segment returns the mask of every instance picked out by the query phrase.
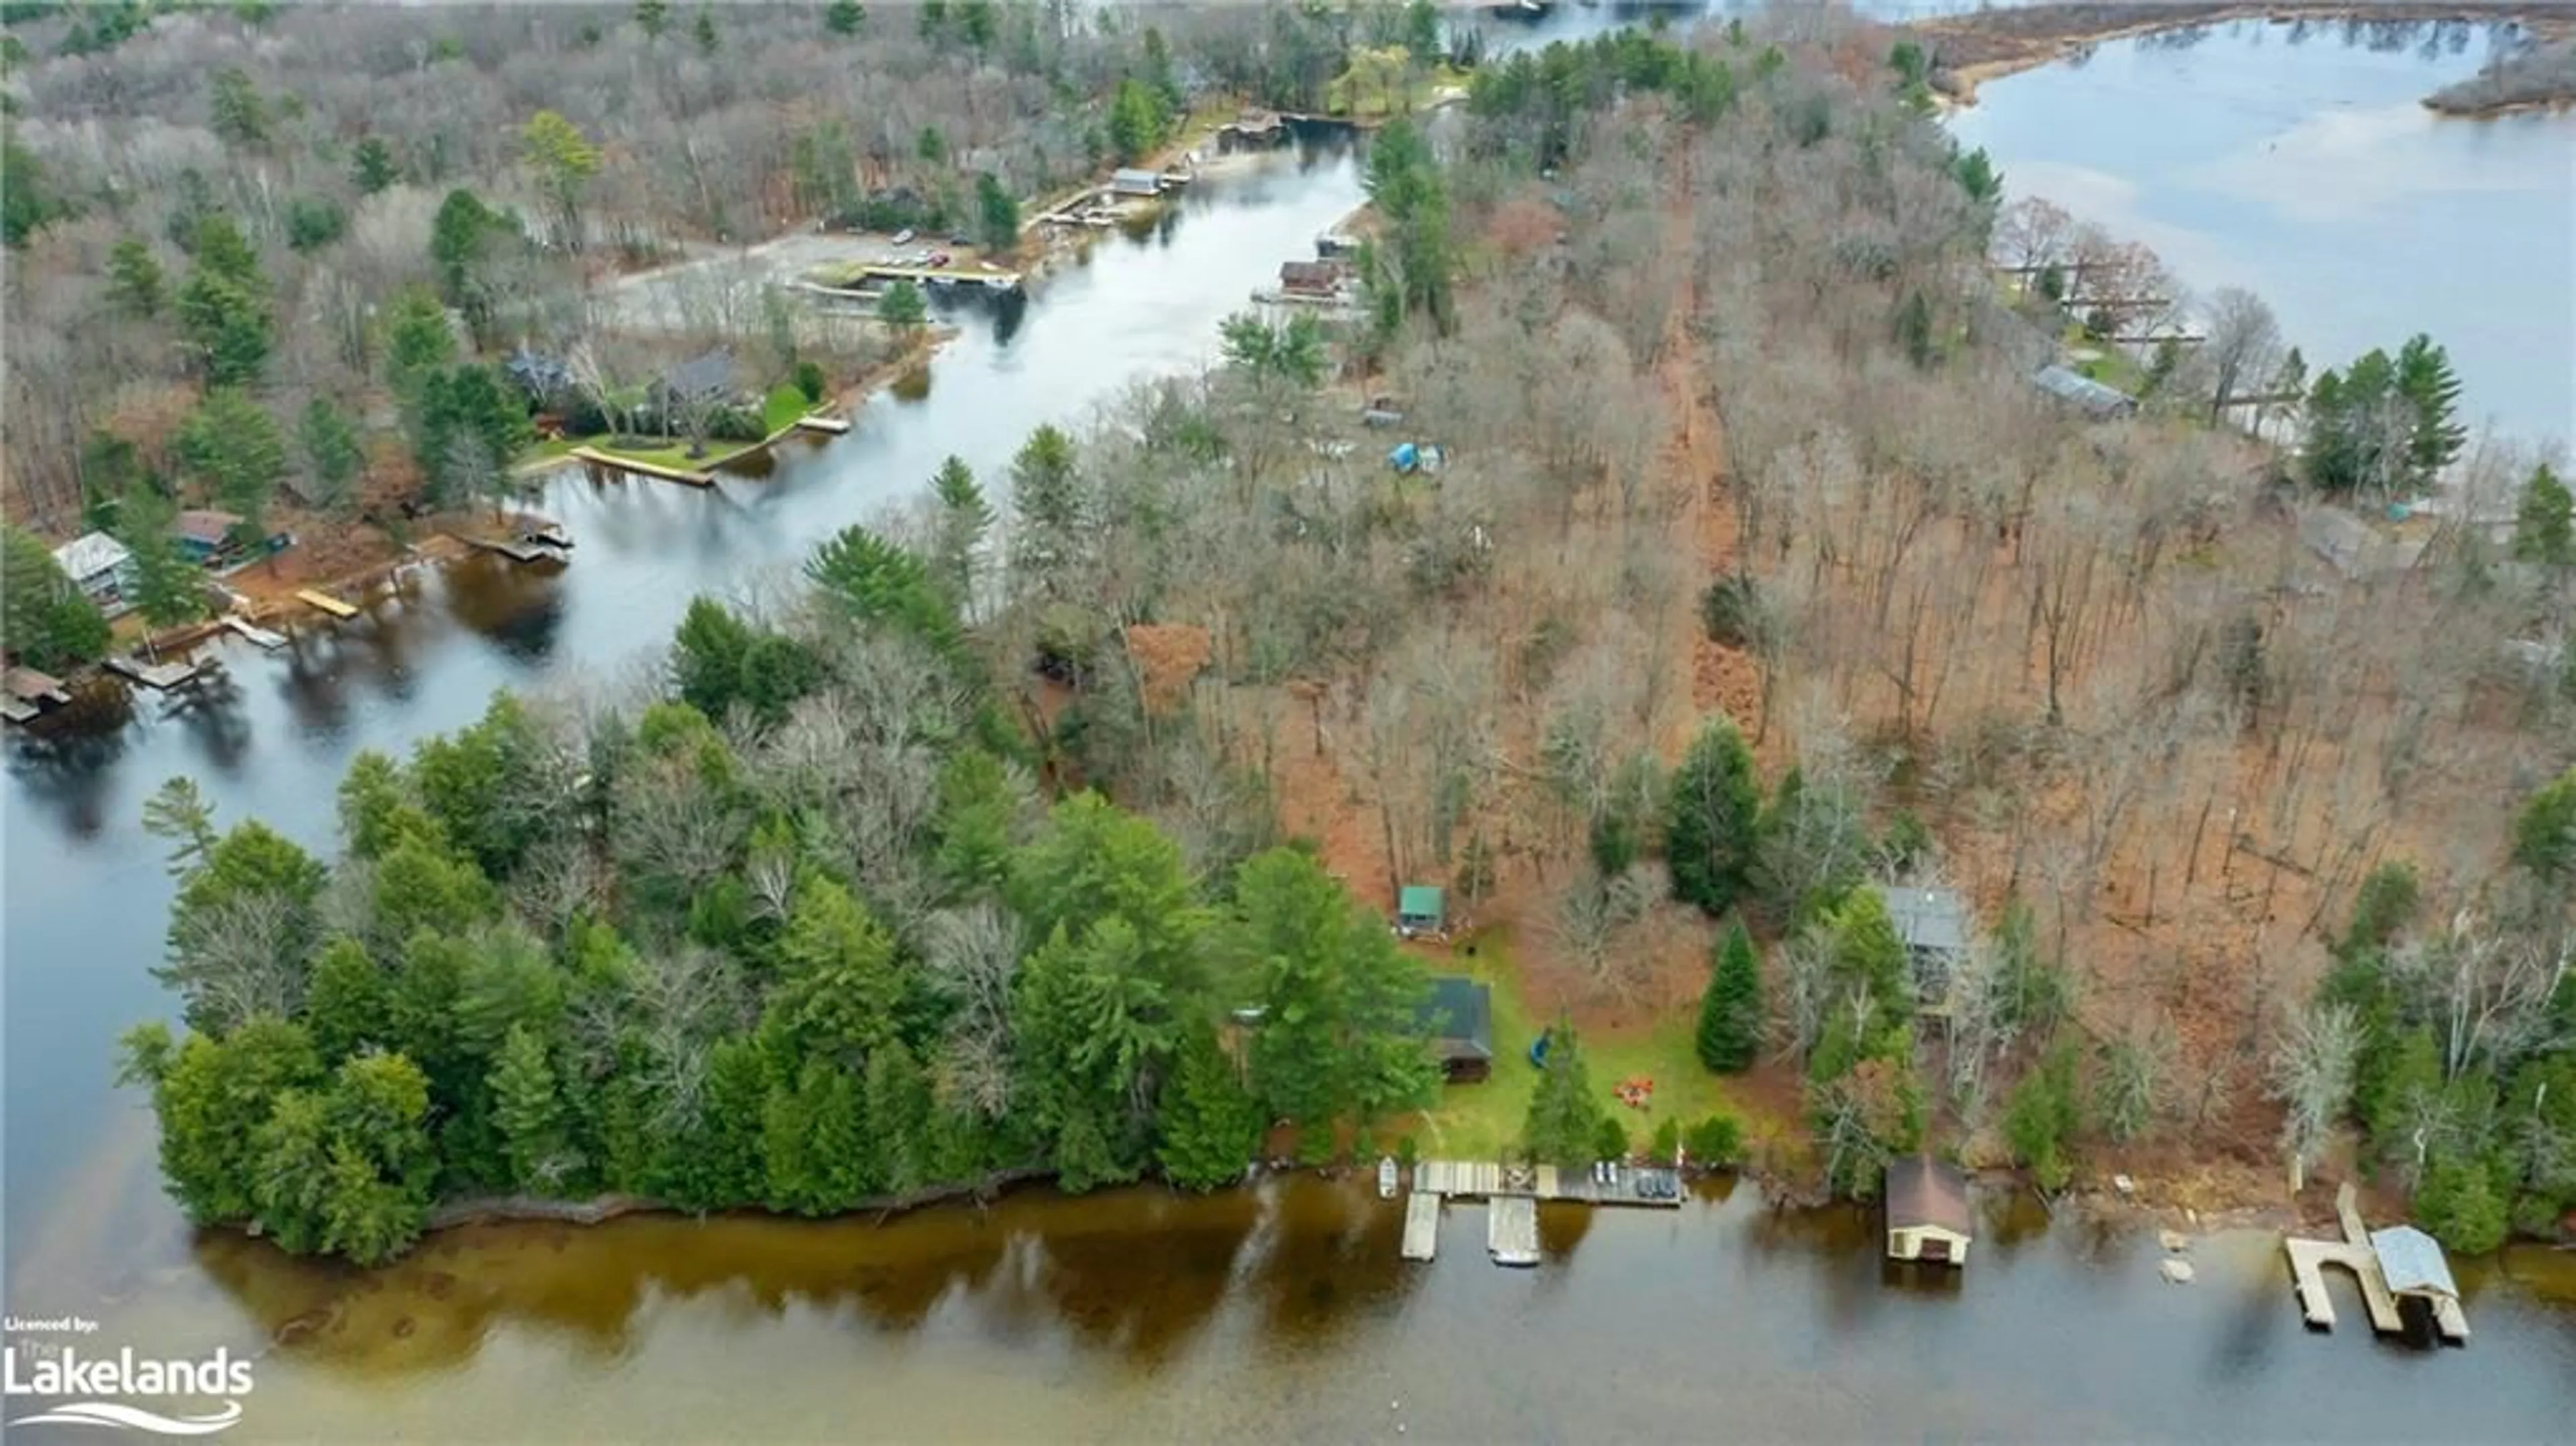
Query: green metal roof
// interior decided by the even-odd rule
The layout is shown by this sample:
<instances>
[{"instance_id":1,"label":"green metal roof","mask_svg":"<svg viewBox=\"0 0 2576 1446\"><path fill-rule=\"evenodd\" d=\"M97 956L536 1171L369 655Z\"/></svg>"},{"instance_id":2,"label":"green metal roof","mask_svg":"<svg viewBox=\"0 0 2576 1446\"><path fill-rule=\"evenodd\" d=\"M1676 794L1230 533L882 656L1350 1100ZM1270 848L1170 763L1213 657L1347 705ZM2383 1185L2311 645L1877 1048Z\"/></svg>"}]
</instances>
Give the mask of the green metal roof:
<instances>
[{"instance_id":1,"label":"green metal roof","mask_svg":"<svg viewBox=\"0 0 2576 1446\"><path fill-rule=\"evenodd\" d=\"M1493 1058L1490 985L1462 976L1436 976L1429 981L1429 990L1417 1012L1417 1022L1444 1058Z\"/></svg>"},{"instance_id":2,"label":"green metal roof","mask_svg":"<svg viewBox=\"0 0 2576 1446\"><path fill-rule=\"evenodd\" d=\"M1398 914L1402 916L1440 916L1443 912L1443 891L1437 886L1404 886L1400 889Z\"/></svg>"}]
</instances>

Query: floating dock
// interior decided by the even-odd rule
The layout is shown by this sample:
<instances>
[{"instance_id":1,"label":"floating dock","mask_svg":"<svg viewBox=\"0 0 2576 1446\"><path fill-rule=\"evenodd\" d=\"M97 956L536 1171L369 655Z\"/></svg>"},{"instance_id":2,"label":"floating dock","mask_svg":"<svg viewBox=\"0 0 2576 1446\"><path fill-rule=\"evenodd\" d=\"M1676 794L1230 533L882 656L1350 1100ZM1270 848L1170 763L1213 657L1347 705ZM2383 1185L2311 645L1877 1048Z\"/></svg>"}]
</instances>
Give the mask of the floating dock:
<instances>
[{"instance_id":1,"label":"floating dock","mask_svg":"<svg viewBox=\"0 0 2576 1446\"><path fill-rule=\"evenodd\" d=\"M713 487L715 480L713 472L688 470L616 455L585 446L574 448L567 456L596 468L638 475L700 487Z\"/></svg>"},{"instance_id":2,"label":"floating dock","mask_svg":"<svg viewBox=\"0 0 2576 1446\"><path fill-rule=\"evenodd\" d=\"M821 414L811 414L797 418L796 427L835 435L848 433L853 425L849 419Z\"/></svg>"},{"instance_id":3,"label":"floating dock","mask_svg":"<svg viewBox=\"0 0 2576 1446\"><path fill-rule=\"evenodd\" d=\"M497 539L469 536L461 539L470 547L505 557L515 562L528 563L561 557L561 551L555 546L524 539Z\"/></svg>"},{"instance_id":4,"label":"floating dock","mask_svg":"<svg viewBox=\"0 0 2576 1446\"><path fill-rule=\"evenodd\" d=\"M358 608L337 598L315 590L305 589L296 592L294 596L300 601L335 618L344 620L358 616Z\"/></svg>"},{"instance_id":5,"label":"floating dock","mask_svg":"<svg viewBox=\"0 0 2576 1446\"><path fill-rule=\"evenodd\" d=\"M60 680L32 668L11 666L0 677L0 717L10 723L23 724L37 717L48 707L71 702L70 694Z\"/></svg>"},{"instance_id":6,"label":"floating dock","mask_svg":"<svg viewBox=\"0 0 2576 1446\"><path fill-rule=\"evenodd\" d=\"M1401 1256L1407 1261L1432 1261L1436 1255L1438 1228L1442 1205L1441 1196L1430 1192L1417 1190L1407 1196Z\"/></svg>"},{"instance_id":7,"label":"floating dock","mask_svg":"<svg viewBox=\"0 0 2576 1446\"><path fill-rule=\"evenodd\" d=\"M1553 1165L1504 1165L1499 1163L1426 1160L1415 1165L1413 1180L1415 1190L1467 1199L1522 1197L1599 1205L1678 1209L1686 1192L1680 1190L1678 1173L1667 1167L1618 1165L1614 1176L1606 1181L1593 1178L1586 1170L1563 1170Z\"/></svg>"},{"instance_id":8,"label":"floating dock","mask_svg":"<svg viewBox=\"0 0 2576 1446\"><path fill-rule=\"evenodd\" d=\"M284 647L288 640L283 634L261 627L238 615L227 615L221 621L222 625L236 635L263 649L274 650Z\"/></svg>"},{"instance_id":9,"label":"floating dock","mask_svg":"<svg viewBox=\"0 0 2576 1446\"><path fill-rule=\"evenodd\" d=\"M2378 1249L2359 1216L2353 1184L2347 1181L2338 1190L2337 1208L2345 1238L2340 1241L2290 1237L2283 1240L2305 1322L2312 1328L2331 1331L2337 1318L2323 1274L2326 1267L2343 1267L2356 1279L2373 1330L2380 1334L2402 1334L2405 1326L2397 1295L2390 1288ZM2470 1335L2463 1310L2454 1295L2434 1294L2427 1296L2438 1333L2445 1341L2464 1343Z\"/></svg>"},{"instance_id":10,"label":"floating dock","mask_svg":"<svg viewBox=\"0 0 2576 1446\"><path fill-rule=\"evenodd\" d=\"M110 655L103 664L107 669L143 686L157 690L167 690L187 681L197 674L200 666L194 661L149 663L126 655Z\"/></svg>"},{"instance_id":11,"label":"floating dock","mask_svg":"<svg viewBox=\"0 0 2576 1446\"><path fill-rule=\"evenodd\" d=\"M1537 1226L1537 1200L1530 1196L1511 1195L1493 1198L1488 1206L1488 1250L1495 1264L1508 1267L1531 1267L1539 1263L1540 1255Z\"/></svg>"}]
</instances>

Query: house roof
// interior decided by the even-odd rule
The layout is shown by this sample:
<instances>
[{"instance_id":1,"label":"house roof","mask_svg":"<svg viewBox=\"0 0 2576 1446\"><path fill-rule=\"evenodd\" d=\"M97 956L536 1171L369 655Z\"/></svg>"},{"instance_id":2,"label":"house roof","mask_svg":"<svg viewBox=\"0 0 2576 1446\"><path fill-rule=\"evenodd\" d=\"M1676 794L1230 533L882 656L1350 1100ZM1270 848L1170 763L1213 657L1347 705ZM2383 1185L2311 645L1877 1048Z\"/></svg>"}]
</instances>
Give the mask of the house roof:
<instances>
[{"instance_id":1,"label":"house roof","mask_svg":"<svg viewBox=\"0 0 2576 1446\"><path fill-rule=\"evenodd\" d=\"M2459 1293L2440 1244L2419 1228L2403 1225L2371 1232L2370 1238L2390 1290L2399 1293L2436 1294L2456 1299Z\"/></svg>"},{"instance_id":2,"label":"house roof","mask_svg":"<svg viewBox=\"0 0 2576 1446\"><path fill-rule=\"evenodd\" d=\"M2135 405L2135 399L2128 394L2084 376L2060 364L2051 364L2041 368L2033 377L2035 384L2056 397L2096 412L2121 410Z\"/></svg>"},{"instance_id":3,"label":"house roof","mask_svg":"<svg viewBox=\"0 0 2576 1446\"><path fill-rule=\"evenodd\" d=\"M131 561L131 553L120 541L102 531L91 531L53 550L53 556L66 575L76 582L122 567Z\"/></svg>"},{"instance_id":4,"label":"house roof","mask_svg":"<svg viewBox=\"0 0 2576 1446\"><path fill-rule=\"evenodd\" d=\"M1442 914L1444 901L1442 889L1432 886L1408 885L1399 890L1398 913L1403 916L1427 915L1436 916Z\"/></svg>"},{"instance_id":5,"label":"house roof","mask_svg":"<svg viewBox=\"0 0 2576 1446\"><path fill-rule=\"evenodd\" d=\"M1417 1013L1417 1023L1425 1028L1443 1058L1491 1059L1493 1055L1491 1027L1491 993L1489 985L1463 976L1436 976L1430 981L1431 989Z\"/></svg>"},{"instance_id":6,"label":"house roof","mask_svg":"<svg viewBox=\"0 0 2576 1446\"><path fill-rule=\"evenodd\" d=\"M505 372L525 388L541 392L561 390L570 386L573 381L569 368L563 361L523 347L513 353L503 364Z\"/></svg>"},{"instance_id":7,"label":"house roof","mask_svg":"<svg viewBox=\"0 0 2576 1446\"><path fill-rule=\"evenodd\" d=\"M1964 951L1969 943L1968 908L1957 891L1880 885L1877 889L1898 935L1909 948L1954 953Z\"/></svg>"},{"instance_id":8,"label":"house roof","mask_svg":"<svg viewBox=\"0 0 2576 1446\"><path fill-rule=\"evenodd\" d=\"M1974 1222L1968 1200L1966 1179L1958 1169L1938 1160L1918 1155L1898 1159L1888 1164L1885 1175L1885 1203L1889 1226L1896 1229L1933 1227L1965 1237L1973 1236Z\"/></svg>"},{"instance_id":9,"label":"house roof","mask_svg":"<svg viewBox=\"0 0 2576 1446\"><path fill-rule=\"evenodd\" d=\"M209 546L220 544L244 519L239 515L224 511L208 509L191 509L179 513L171 529L174 536Z\"/></svg>"},{"instance_id":10,"label":"house roof","mask_svg":"<svg viewBox=\"0 0 2576 1446\"><path fill-rule=\"evenodd\" d=\"M1343 273L1342 266L1330 261L1302 261L1292 260L1280 264L1280 279L1284 286L1313 286L1329 288L1338 284Z\"/></svg>"},{"instance_id":11,"label":"house roof","mask_svg":"<svg viewBox=\"0 0 2576 1446\"><path fill-rule=\"evenodd\" d=\"M671 368L662 379L666 389L685 397L700 398L731 389L734 377L734 360L729 351L719 349L690 359Z\"/></svg>"},{"instance_id":12,"label":"house roof","mask_svg":"<svg viewBox=\"0 0 2576 1446\"><path fill-rule=\"evenodd\" d=\"M1145 190L1159 192L1162 186L1162 179L1157 171L1139 168L1119 168L1112 173L1112 187L1118 190Z\"/></svg>"}]
</instances>

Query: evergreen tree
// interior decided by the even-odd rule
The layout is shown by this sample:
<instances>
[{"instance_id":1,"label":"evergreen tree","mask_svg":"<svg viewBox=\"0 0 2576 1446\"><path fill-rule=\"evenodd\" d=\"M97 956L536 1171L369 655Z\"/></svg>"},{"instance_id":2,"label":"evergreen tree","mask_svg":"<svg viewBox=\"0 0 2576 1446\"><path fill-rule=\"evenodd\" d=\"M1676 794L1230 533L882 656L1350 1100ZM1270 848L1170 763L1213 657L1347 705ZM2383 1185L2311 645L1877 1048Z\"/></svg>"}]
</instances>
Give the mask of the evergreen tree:
<instances>
[{"instance_id":1,"label":"evergreen tree","mask_svg":"<svg viewBox=\"0 0 2576 1446\"><path fill-rule=\"evenodd\" d=\"M977 555L995 516L970 468L960 457L949 455L931 480L937 505L931 563L945 579L958 615L973 615Z\"/></svg>"},{"instance_id":2,"label":"evergreen tree","mask_svg":"<svg viewBox=\"0 0 2576 1446\"><path fill-rule=\"evenodd\" d=\"M1121 81L1113 94L1108 123L1109 136L1116 158L1122 165L1141 162L1163 143L1170 116L1163 96L1147 83L1131 78Z\"/></svg>"},{"instance_id":3,"label":"evergreen tree","mask_svg":"<svg viewBox=\"0 0 2576 1446\"><path fill-rule=\"evenodd\" d=\"M1427 989L1419 971L1396 945L1379 918L1363 910L1310 853L1280 847L1249 859L1236 873L1237 949L1257 977L1264 1021L1251 1040L1252 1085L1269 1115L1296 1121L1313 1147L1329 1147L1334 1122L1353 1114L1363 1121L1428 1099L1433 1086L1430 1064L1410 1026Z\"/></svg>"},{"instance_id":4,"label":"evergreen tree","mask_svg":"<svg viewBox=\"0 0 2576 1446\"><path fill-rule=\"evenodd\" d=\"M0 615L0 644L32 667L53 672L104 656L111 640L108 624L100 610L70 581L42 540L13 522L0 523Z\"/></svg>"},{"instance_id":5,"label":"evergreen tree","mask_svg":"<svg viewBox=\"0 0 2576 1446\"><path fill-rule=\"evenodd\" d=\"M2396 359L2395 389L2413 408L2412 428L2407 447L2407 459L2415 485L2426 488L2461 453L2468 430L2457 422L2457 405L2463 388L2448 359L2446 350L2419 332L2402 346Z\"/></svg>"},{"instance_id":6,"label":"evergreen tree","mask_svg":"<svg viewBox=\"0 0 2576 1446\"><path fill-rule=\"evenodd\" d=\"M985 249L1006 255L1017 248L1021 227L1021 210L1019 202L991 172L978 173L976 184L979 240Z\"/></svg>"},{"instance_id":7,"label":"evergreen tree","mask_svg":"<svg viewBox=\"0 0 2576 1446\"><path fill-rule=\"evenodd\" d=\"M892 1040L873 1051L868 1060L864 1101L868 1139L876 1169L875 1188L896 1194L911 1190L928 1181L927 1161L932 1102L929 1083L913 1053L899 1040Z\"/></svg>"},{"instance_id":8,"label":"evergreen tree","mask_svg":"<svg viewBox=\"0 0 2576 1446\"><path fill-rule=\"evenodd\" d=\"M922 326L927 318L926 301L920 287L908 279L898 279L889 284L879 299L877 314L879 320L901 331L908 333Z\"/></svg>"},{"instance_id":9,"label":"evergreen tree","mask_svg":"<svg viewBox=\"0 0 2576 1446\"><path fill-rule=\"evenodd\" d=\"M668 27L670 6L667 0L636 0L633 9L635 22L650 40L658 40Z\"/></svg>"},{"instance_id":10,"label":"evergreen tree","mask_svg":"<svg viewBox=\"0 0 2576 1446\"><path fill-rule=\"evenodd\" d=\"M1710 979L1703 996L1695 1044L1700 1061L1713 1072L1734 1073L1750 1068L1758 1054L1765 1011L1759 962L1750 935L1739 921L1731 926L1716 952Z\"/></svg>"},{"instance_id":11,"label":"evergreen tree","mask_svg":"<svg viewBox=\"0 0 2576 1446\"><path fill-rule=\"evenodd\" d=\"M320 1059L332 1065L370 1046L383 1047L392 1039L385 977L357 940L341 935L328 941L317 954L308 986L302 1020L310 1034Z\"/></svg>"},{"instance_id":12,"label":"evergreen tree","mask_svg":"<svg viewBox=\"0 0 2576 1446\"><path fill-rule=\"evenodd\" d=\"M1523 1151L1531 1160L1575 1169L1596 1158L1606 1124L1615 1124L1592 1093L1587 1070L1574 1029L1562 1019L1551 1031L1545 1064L1527 1110L1521 1141Z\"/></svg>"},{"instance_id":13,"label":"evergreen tree","mask_svg":"<svg viewBox=\"0 0 2576 1446\"><path fill-rule=\"evenodd\" d=\"M796 1058L851 1061L893 1039L894 1011L904 992L892 937L842 885L827 876L810 871L798 879L787 927L778 944L779 981L769 999L766 1026L791 1044Z\"/></svg>"},{"instance_id":14,"label":"evergreen tree","mask_svg":"<svg viewBox=\"0 0 2576 1446\"><path fill-rule=\"evenodd\" d=\"M693 39L702 56L712 58L721 50L721 38L711 11L702 5L696 15L693 27Z\"/></svg>"},{"instance_id":15,"label":"evergreen tree","mask_svg":"<svg viewBox=\"0 0 2576 1446\"><path fill-rule=\"evenodd\" d=\"M387 143L379 137L371 135L360 139L352 151L351 181L362 195L374 195L389 188L401 179L400 167Z\"/></svg>"},{"instance_id":16,"label":"evergreen tree","mask_svg":"<svg viewBox=\"0 0 2576 1446\"><path fill-rule=\"evenodd\" d=\"M2526 803L2515 821L2513 860L2545 880L2576 879L2576 767L2571 767L2535 793Z\"/></svg>"},{"instance_id":17,"label":"evergreen tree","mask_svg":"<svg viewBox=\"0 0 2576 1446\"><path fill-rule=\"evenodd\" d=\"M2005 1133L2018 1159L2030 1169L2043 1190L2063 1189L2073 1170L2064 1152L2081 1129L2081 1097L2076 1072L2076 1055L2071 1045L2061 1042L2048 1050L2039 1063L2017 1083L2005 1107Z\"/></svg>"},{"instance_id":18,"label":"evergreen tree","mask_svg":"<svg viewBox=\"0 0 2576 1446\"><path fill-rule=\"evenodd\" d=\"M1158 1118L1158 1159L1163 1173L1173 1184L1192 1190L1210 1190L1241 1180L1260 1143L1261 1117L1232 1060L1228 1058L1213 1028L1201 1027L1184 1036L1173 1078L1165 1085Z\"/></svg>"},{"instance_id":19,"label":"evergreen tree","mask_svg":"<svg viewBox=\"0 0 2576 1446\"><path fill-rule=\"evenodd\" d=\"M349 500L353 486L366 462L356 424L327 398L317 395L309 401L299 421L298 436L317 503L328 508L338 509Z\"/></svg>"},{"instance_id":20,"label":"evergreen tree","mask_svg":"<svg viewBox=\"0 0 2576 1446\"><path fill-rule=\"evenodd\" d=\"M556 1075L542 1037L526 1024L513 1024L508 1031L491 1074L489 1086L509 1180L515 1189L547 1194L558 1188L571 1167Z\"/></svg>"},{"instance_id":21,"label":"evergreen tree","mask_svg":"<svg viewBox=\"0 0 2576 1446\"><path fill-rule=\"evenodd\" d=\"M1761 791L1750 751L1732 722L1721 715L1705 723L1672 778L1664 842L1674 895L1717 917L1733 907L1747 889L1760 840Z\"/></svg>"},{"instance_id":22,"label":"evergreen tree","mask_svg":"<svg viewBox=\"0 0 2576 1446\"><path fill-rule=\"evenodd\" d=\"M864 27L866 14L860 0L832 0L825 11L825 25L831 33L845 37L858 35Z\"/></svg>"},{"instance_id":23,"label":"evergreen tree","mask_svg":"<svg viewBox=\"0 0 2576 1446\"><path fill-rule=\"evenodd\" d=\"M210 391L180 427L172 451L189 474L204 485L222 507L242 517L234 536L247 543L266 538L265 512L288 463L284 432L266 410L238 389L220 388Z\"/></svg>"},{"instance_id":24,"label":"evergreen tree","mask_svg":"<svg viewBox=\"0 0 2576 1446\"><path fill-rule=\"evenodd\" d=\"M146 242L137 237L128 236L115 243L110 252L108 294L112 304L124 315L137 319L149 319L157 316L167 300L167 285L162 270Z\"/></svg>"},{"instance_id":25,"label":"evergreen tree","mask_svg":"<svg viewBox=\"0 0 2576 1446\"><path fill-rule=\"evenodd\" d=\"M670 667L680 699L710 718L721 718L742 689L742 663L753 642L753 631L716 600L702 596L693 600L675 636Z\"/></svg>"},{"instance_id":26,"label":"evergreen tree","mask_svg":"<svg viewBox=\"0 0 2576 1446\"><path fill-rule=\"evenodd\" d=\"M2512 551L2517 559L2560 570L2576 569L2576 497L2546 463L2537 466L2523 488L2517 508Z\"/></svg>"},{"instance_id":27,"label":"evergreen tree","mask_svg":"<svg viewBox=\"0 0 2576 1446\"><path fill-rule=\"evenodd\" d=\"M219 388L255 385L272 349L274 325L266 282L248 244L230 218L211 213L200 220L192 238L195 267L177 295L177 314L183 336L196 355L208 385Z\"/></svg>"},{"instance_id":28,"label":"evergreen tree","mask_svg":"<svg viewBox=\"0 0 2576 1446\"><path fill-rule=\"evenodd\" d=\"M183 553L172 531L178 511L158 489L145 482L130 489L118 511L117 534L132 556L130 598L137 612L154 628L174 627L206 615L205 571Z\"/></svg>"}]
</instances>

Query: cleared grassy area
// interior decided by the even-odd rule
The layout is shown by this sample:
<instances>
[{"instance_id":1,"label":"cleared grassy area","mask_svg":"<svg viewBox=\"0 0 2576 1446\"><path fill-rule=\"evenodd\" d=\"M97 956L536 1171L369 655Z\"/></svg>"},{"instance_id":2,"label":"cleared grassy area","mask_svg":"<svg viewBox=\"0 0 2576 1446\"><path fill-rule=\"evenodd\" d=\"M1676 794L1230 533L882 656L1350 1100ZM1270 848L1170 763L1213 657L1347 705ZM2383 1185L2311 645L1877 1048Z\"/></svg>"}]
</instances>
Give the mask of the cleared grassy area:
<instances>
[{"instance_id":1,"label":"cleared grassy area","mask_svg":"<svg viewBox=\"0 0 2576 1446\"><path fill-rule=\"evenodd\" d=\"M1326 113L1357 121L1431 110L1446 90L1465 90L1473 79L1470 73L1442 64L1401 87L1379 83L1377 79L1347 72L1326 84Z\"/></svg>"},{"instance_id":2,"label":"cleared grassy area","mask_svg":"<svg viewBox=\"0 0 2576 1446\"><path fill-rule=\"evenodd\" d=\"M1527 1058L1531 1044L1552 1020L1537 1018L1523 994L1507 936L1489 932L1475 937L1472 957L1463 941L1446 960L1425 961L1431 972L1466 974L1491 986L1495 1059L1490 1079L1480 1083L1444 1085L1435 1108L1391 1121L1379 1132L1381 1149L1410 1134L1421 1156L1480 1160L1497 1159L1518 1140L1540 1072ZM1723 1080L1706 1070L1695 1057L1693 1012L1681 1011L1641 1028L1585 1031L1579 1036L1590 1082L1604 1103L1628 1128L1633 1149L1644 1149L1661 1120L1673 1117L1684 1127L1722 1108L1743 1114ZM1652 1107L1641 1111L1617 1104L1612 1090L1631 1076L1653 1080Z\"/></svg>"},{"instance_id":3,"label":"cleared grassy area","mask_svg":"<svg viewBox=\"0 0 2576 1446\"><path fill-rule=\"evenodd\" d=\"M574 449L586 446L607 455L687 470L704 471L767 447L795 427L797 421L814 409L792 383L773 388L762 400L763 441L747 443L710 441L705 456L691 458L687 441L679 440L667 446L646 448L614 445L605 434L578 437L570 436L540 442L521 455L514 464L514 471L535 470L564 461Z\"/></svg>"}]
</instances>

